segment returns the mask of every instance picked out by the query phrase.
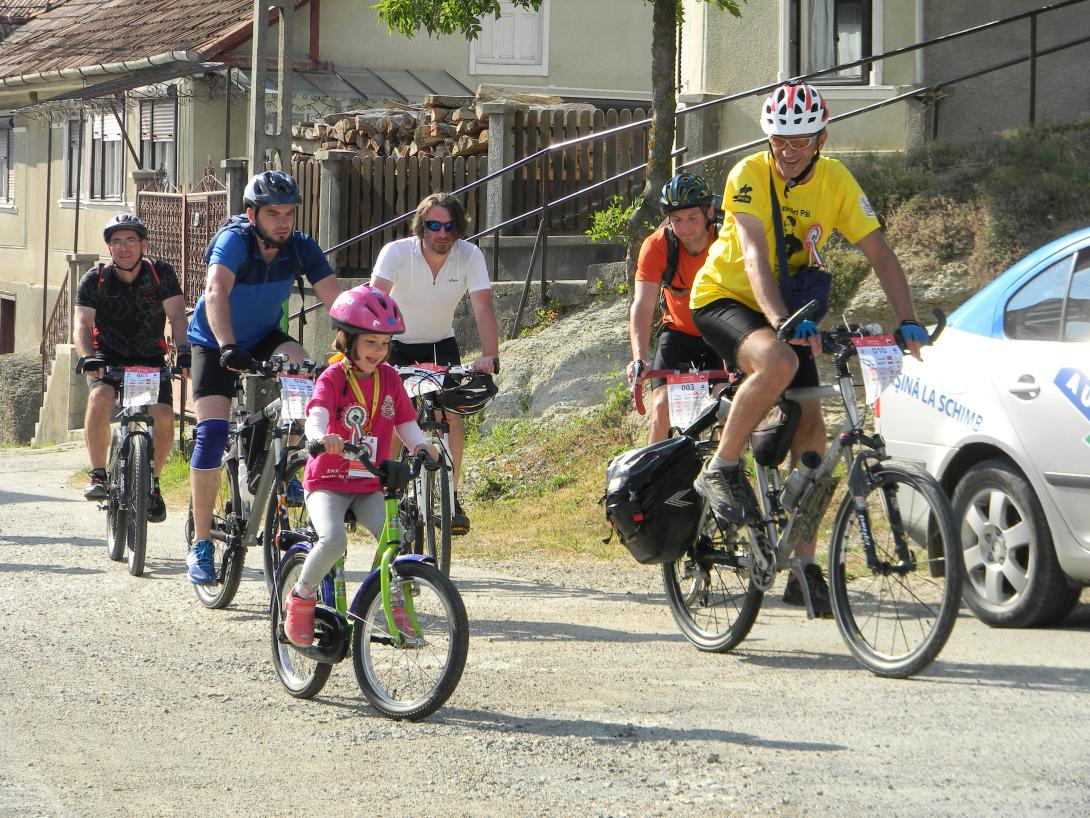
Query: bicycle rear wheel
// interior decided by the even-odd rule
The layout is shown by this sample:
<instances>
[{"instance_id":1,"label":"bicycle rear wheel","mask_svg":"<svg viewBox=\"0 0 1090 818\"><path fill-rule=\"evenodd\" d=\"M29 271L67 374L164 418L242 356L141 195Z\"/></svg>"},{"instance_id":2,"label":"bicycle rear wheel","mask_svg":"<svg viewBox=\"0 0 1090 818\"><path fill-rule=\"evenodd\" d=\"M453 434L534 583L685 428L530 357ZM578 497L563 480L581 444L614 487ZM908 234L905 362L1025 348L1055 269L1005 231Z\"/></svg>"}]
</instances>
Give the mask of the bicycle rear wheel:
<instances>
[{"instance_id":1,"label":"bicycle rear wheel","mask_svg":"<svg viewBox=\"0 0 1090 818\"><path fill-rule=\"evenodd\" d=\"M445 462L436 471L425 471L423 508L427 555L435 558L440 571L445 575L449 575L451 559L451 540L452 510L450 484L451 474Z\"/></svg>"},{"instance_id":2,"label":"bicycle rear wheel","mask_svg":"<svg viewBox=\"0 0 1090 818\"><path fill-rule=\"evenodd\" d=\"M289 642L281 638L281 626L284 616L284 602L297 582L306 558L305 554L295 553L285 560L280 569L276 584L277 591L271 604L271 638L273 662L278 676L288 693L294 697L308 699L320 692L330 675L333 665L319 662L305 656ZM322 598L322 587L319 591L319 602L332 606L335 601Z\"/></svg>"},{"instance_id":3,"label":"bicycle rear wheel","mask_svg":"<svg viewBox=\"0 0 1090 818\"><path fill-rule=\"evenodd\" d=\"M303 475L308 457L305 451L290 453L281 481L275 482L266 513L261 539L266 590L271 596L274 590L276 573L280 557L280 553L276 543L276 536L279 532L306 528L308 524L307 512L302 497L292 497L288 486L293 478L301 485L303 481Z\"/></svg>"},{"instance_id":4,"label":"bicycle rear wheel","mask_svg":"<svg viewBox=\"0 0 1090 818\"><path fill-rule=\"evenodd\" d=\"M107 522L107 534L106 541L108 558L113 561L121 561L125 555L125 542L127 534L127 509L121 505L120 499L121 433L115 429L112 434L108 463L108 478L107 482L108 494L106 502Z\"/></svg>"},{"instance_id":5,"label":"bicycle rear wheel","mask_svg":"<svg viewBox=\"0 0 1090 818\"><path fill-rule=\"evenodd\" d=\"M237 477L238 460L226 460L222 468L219 489L213 509L211 524L213 551L213 562L216 572L216 582L206 585L193 585L194 590L201 603L209 608L220 609L230 604L238 589L242 575L245 553L241 540L245 525L243 516L235 507L235 498L239 497ZM185 531L188 547L192 547L194 539L193 510L190 502Z\"/></svg>"},{"instance_id":6,"label":"bicycle rear wheel","mask_svg":"<svg viewBox=\"0 0 1090 818\"><path fill-rule=\"evenodd\" d=\"M702 651L723 653L732 649L744 640L752 628L763 601L763 592L754 586L750 574L751 553L748 539L752 534L749 528L722 530L706 505L695 542L679 560L661 565L667 600L675 620L686 638Z\"/></svg>"},{"instance_id":7,"label":"bicycle rear wheel","mask_svg":"<svg viewBox=\"0 0 1090 818\"><path fill-rule=\"evenodd\" d=\"M406 560L391 568L391 589L394 594L411 595L419 632L414 633L404 608L394 599L395 608L399 608L404 627L398 626L405 638L400 646L396 645L389 629L382 603L380 583L376 580L366 588L352 612L354 620L352 643L353 663L358 683L367 700L380 712L395 719L417 720L426 717L443 705L454 691L462 675L468 651L469 626L463 603L452 582L432 565Z\"/></svg>"},{"instance_id":8,"label":"bicycle rear wheel","mask_svg":"<svg viewBox=\"0 0 1090 818\"><path fill-rule=\"evenodd\" d=\"M142 575L145 562L151 471L149 461L148 438L141 433L137 433L130 436L126 469L128 488L128 498L126 548L130 575L138 577Z\"/></svg>"},{"instance_id":9,"label":"bicycle rear wheel","mask_svg":"<svg viewBox=\"0 0 1090 818\"><path fill-rule=\"evenodd\" d=\"M831 598L837 625L850 651L863 665L879 676L902 678L916 674L930 664L945 645L957 617L961 588L957 532L950 504L940 486L926 472L907 464L885 461L872 466L864 502L877 564L869 567L858 515L851 493L843 499L835 519L829 557Z\"/></svg>"}]
</instances>

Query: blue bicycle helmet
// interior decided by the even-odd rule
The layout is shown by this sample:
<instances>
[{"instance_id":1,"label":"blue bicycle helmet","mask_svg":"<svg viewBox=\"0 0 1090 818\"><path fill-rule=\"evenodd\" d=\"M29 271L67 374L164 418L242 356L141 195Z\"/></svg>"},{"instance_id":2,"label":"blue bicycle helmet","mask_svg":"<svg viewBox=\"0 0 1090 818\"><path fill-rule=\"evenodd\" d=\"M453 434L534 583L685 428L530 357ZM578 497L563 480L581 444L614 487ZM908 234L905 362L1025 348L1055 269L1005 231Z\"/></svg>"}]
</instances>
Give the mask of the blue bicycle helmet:
<instances>
[{"instance_id":1,"label":"blue bicycle helmet","mask_svg":"<svg viewBox=\"0 0 1090 818\"><path fill-rule=\"evenodd\" d=\"M659 202L661 209L665 212L709 205L714 201L714 194L704 178L698 175L686 172L682 172L672 178L663 186Z\"/></svg>"},{"instance_id":2,"label":"blue bicycle helmet","mask_svg":"<svg viewBox=\"0 0 1090 818\"><path fill-rule=\"evenodd\" d=\"M302 199L300 189L297 182L288 174L278 171L265 171L252 177L245 189L243 196L245 205L254 208L262 206L291 204L296 205L300 204Z\"/></svg>"}]
</instances>

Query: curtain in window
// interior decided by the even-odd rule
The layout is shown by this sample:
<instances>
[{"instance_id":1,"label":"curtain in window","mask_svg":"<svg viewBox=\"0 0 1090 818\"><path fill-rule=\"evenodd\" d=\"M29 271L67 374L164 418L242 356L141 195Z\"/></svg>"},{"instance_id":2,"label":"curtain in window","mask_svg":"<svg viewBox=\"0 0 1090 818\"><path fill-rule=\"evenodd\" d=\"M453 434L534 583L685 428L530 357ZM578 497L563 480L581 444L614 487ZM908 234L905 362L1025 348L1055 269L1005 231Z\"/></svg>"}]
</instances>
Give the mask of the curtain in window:
<instances>
[{"instance_id":1,"label":"curtain in window","mask_svg":"<svg viewBox=\"0 0 1090 818\"><path fill-rule=\"evenodd\" d=\"M836 0L807 0L808 38L807 48L808 62L805 73L809 73L836 65Z\"/></svg>"}]
</instances>

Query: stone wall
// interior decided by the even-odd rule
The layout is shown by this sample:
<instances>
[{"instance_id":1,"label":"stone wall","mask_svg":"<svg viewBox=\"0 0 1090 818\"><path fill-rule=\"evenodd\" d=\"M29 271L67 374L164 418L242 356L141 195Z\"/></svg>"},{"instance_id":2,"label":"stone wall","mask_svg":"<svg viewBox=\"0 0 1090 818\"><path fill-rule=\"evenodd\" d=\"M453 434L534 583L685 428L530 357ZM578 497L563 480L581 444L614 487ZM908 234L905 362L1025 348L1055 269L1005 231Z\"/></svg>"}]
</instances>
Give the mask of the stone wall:
<instances>
[{"instance_id":1,"label":"stone wall","mask_svg":"<svg viewBox=\"0 0 1090 818\"><path fill-rule=\"evenodd\" d=\"M0 383L4 384L0 392L0 445L28 444L32 439L41 404L41 359L39 353L17 353L0 356Z\"/></svg>"}]
</instances>

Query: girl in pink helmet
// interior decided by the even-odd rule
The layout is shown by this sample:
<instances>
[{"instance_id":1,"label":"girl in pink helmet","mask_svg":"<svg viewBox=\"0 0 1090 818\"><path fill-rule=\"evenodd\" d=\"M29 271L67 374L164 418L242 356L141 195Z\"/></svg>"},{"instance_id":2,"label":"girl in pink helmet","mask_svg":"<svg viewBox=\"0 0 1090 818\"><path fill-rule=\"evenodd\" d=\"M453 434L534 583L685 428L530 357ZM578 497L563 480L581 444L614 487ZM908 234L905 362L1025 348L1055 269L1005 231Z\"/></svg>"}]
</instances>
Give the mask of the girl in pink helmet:
<instances>
[{"instance_id":1,"label":"girl in pink helmet","mask_svg":"<svg viewBox=\"0 0 1090 818\"><path fill-rule=\"evenodd\" d=\"M384 362L388 356L391 336L405 331L403 316L391 296L365 284L340 294L330 309L331 320L338 333L332 347L338 352L316 382L314 394L307 406L305 434L308 441L322 441L326 452L307 461L304 477L306 508L319 540L306 558L297 583L286 602L285 631L289 641L300 646L312 645L316 594L321 582L348 548L344 522L346 512L351 508L357 521L378 538L386 521L384 498L378 480L357 461L343 457L345 442L367 449L371 460L376 463L389 449L393 432L415 453L424 448L434 460L439 457L415 421L415 411L395 370Z\"/></svg>"}]
</instances>

